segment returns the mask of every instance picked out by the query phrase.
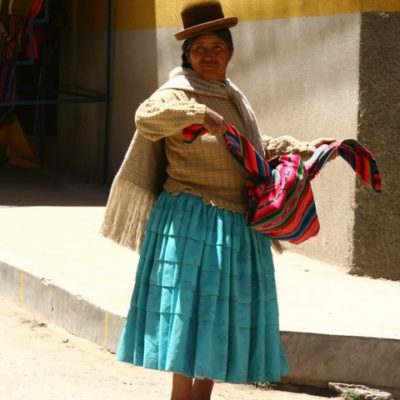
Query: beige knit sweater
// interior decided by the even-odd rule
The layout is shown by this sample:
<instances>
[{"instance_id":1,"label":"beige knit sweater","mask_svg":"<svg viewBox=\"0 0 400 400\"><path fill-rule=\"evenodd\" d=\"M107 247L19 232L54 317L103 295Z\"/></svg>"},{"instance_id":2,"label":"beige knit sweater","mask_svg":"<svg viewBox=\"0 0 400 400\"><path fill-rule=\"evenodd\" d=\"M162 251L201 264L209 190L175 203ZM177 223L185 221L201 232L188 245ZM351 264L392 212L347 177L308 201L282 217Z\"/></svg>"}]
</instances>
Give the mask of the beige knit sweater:
<instances>
[{"instance_id":1,"label":"beige knit sweater","mask_svg":"<svg viewBox=\"0 0 400 400\"><path fill-rule=\"evenodd\" d=\"M307 145L288 136L276 138L261 138L256 119L250 104L241 91L228 78L225 82L207 81L202 79L189 69L176 68L171 71L170 78L164 85L138 108L136 116L137 131L128 149L123 162L113 182L104 216L101 233L119 244L135 250L140 249L149 216L160 192L165 189L174 194L185 192L200 196L208 204L234 211L245 212L247 200L244 169L233 158L225 147L222 137L209 135L201 137L191 144L184 144L182 134L183 128L194 123L203 124L206 106L213 109L244 133L259 151L264 151L268 157L279 154L292 153L306 154Z\"/></svg>"},{"instance_id":2,"label":"beige knit sweater","mask_svg":"<svg viewBox=\"0 0 400 400\"><path fill-rule=\"evenodd\" d=\"M246 127L238 109L232 100L202 94L190 93L182 90L172 89L166 89L155 93L138 108L135 119L139 134L153 141L165 138L165 150L168 162L167 171L167 180L164 185L165 189L173 194L182 192L191 193L202 197L205 203L237 212L245 212L247 204L247 194L245 182L246 175L244 169L229 153L225 146L222 136L204 135L191 144L184 143L182 135L182 129L191 124L203 124L206 106L210 108L223 116L227 122L231 123L242 133L246 134ZM290 136L282 136L277 138L263 137L264 149L267 157L280 154L295 153L306 154L307 143L298 141Z\"/></svg>"}]
</instances>

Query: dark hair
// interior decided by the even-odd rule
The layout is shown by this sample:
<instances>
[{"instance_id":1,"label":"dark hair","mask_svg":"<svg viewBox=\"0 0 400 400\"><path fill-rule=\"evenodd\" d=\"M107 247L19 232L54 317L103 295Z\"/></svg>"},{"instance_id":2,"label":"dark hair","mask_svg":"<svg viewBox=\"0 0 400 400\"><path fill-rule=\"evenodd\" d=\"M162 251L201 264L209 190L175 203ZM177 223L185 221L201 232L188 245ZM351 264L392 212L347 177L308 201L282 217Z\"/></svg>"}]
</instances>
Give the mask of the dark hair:
<instances>
[{"instance_id":1,"label":"dark hair","mask_svg":"<svg viewBox=\"0 0 400 400\"><path fill-rule=\"evenodd\" d=\"M198 35L193 37L192 37L185 40L182 45L182 62L181 66L184 68L191 68L191 67L187 58L186 53L188 53L194 41L197 37L202 35ZM224 28L210 32L222 38L226 43L229 49L232 50L234 49L232 36L230 30L227 28Z\"/></svg>"}]
</instances>

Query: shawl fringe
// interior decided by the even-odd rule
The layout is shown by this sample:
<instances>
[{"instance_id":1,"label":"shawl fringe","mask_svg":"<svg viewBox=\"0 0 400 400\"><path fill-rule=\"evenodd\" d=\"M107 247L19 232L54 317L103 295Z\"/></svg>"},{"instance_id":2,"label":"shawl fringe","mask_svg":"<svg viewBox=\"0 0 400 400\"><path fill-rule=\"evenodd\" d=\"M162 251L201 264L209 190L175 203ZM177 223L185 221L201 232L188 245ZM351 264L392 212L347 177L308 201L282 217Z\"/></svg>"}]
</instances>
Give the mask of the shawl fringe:
<instances>
[{"instance_id":1,"label":"shawl fringe","mask_svg":"<svg viewBox=\"0 0 400 400\"><path fill-rule=\"evenodd\" d=\"M100 232L103 236L112 240L118 244L135 251L139 251L144 235L148 219L152 209L156 201L156 196L151 192L129 181L117 176L114 181L111 189L102 226Z\"/></svg>"}]
</instances>

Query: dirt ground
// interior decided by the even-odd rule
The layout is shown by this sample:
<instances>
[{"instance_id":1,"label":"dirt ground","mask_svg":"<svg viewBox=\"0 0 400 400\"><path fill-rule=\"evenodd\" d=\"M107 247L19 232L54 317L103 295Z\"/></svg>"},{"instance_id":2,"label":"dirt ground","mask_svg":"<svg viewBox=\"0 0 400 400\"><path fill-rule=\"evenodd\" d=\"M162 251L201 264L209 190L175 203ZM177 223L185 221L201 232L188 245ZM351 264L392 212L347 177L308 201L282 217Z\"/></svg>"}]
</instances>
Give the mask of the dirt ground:
<instances>
[{"instance_id":1,"label":"dirt ground","mask_svg":"<svg viewBox=\"0 0 400 400\"><path fill-rule=\"evenodd\" d=\"M169 399L170 389L170 374L147 370L118 362L113 355L92 343L74 336L56 326L0 297L0 400L68 400L72 399L87 400L107 400L111 399L126 400L156 400ZM263 390L247 385L216 384L213 400L241 400L250 399L255 400L324 399L325 397L298 392L287 392L279 390Z\"/></svg>"}]
</instances>

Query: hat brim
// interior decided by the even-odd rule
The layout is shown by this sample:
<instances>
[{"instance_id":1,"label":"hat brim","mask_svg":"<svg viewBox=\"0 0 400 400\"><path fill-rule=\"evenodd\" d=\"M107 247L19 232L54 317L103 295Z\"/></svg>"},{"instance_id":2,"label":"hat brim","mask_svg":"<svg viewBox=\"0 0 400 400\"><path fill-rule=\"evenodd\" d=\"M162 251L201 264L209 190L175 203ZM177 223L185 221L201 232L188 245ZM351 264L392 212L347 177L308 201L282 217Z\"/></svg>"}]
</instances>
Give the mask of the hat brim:
<instances>
[{"instance_id":1,"label":"hat brim","mask_svg":"<svg viewBox=\"0 0 400 400\"><path fill-rule=\"evenodd\" d=\"M223 18L196 25L189 28L183 30L174 34L177 40L182 40L196 36L202 34L208 33L218 29L227 28L237 25L238 21L238 17L226 17L228 18Z\"/></svg>"}]
</instances>

